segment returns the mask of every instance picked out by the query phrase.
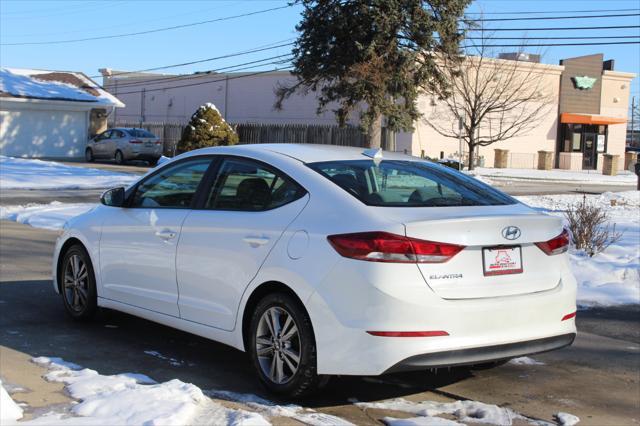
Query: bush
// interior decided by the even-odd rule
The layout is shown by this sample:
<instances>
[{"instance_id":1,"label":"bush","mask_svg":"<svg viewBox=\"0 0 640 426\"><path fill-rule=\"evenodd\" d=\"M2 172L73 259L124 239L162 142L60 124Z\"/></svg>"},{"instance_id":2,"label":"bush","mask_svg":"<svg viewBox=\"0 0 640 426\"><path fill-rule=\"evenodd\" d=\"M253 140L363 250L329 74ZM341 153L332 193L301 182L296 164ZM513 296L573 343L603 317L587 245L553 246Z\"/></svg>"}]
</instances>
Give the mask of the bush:
<instances>
[{"instance_id":1,"label":"bush","mask_svg":"<svg viewBox=\"0 0 640 426\"><path fill-rule=\"evenodd\" d=\"M234 130L222 117L215 106L211 103L207 103L199 108L192 116L189 123L184 129L181 138L176 147L178 153L181 153L205 147L235 145L238 141L238 136Z\"/></svg>"},{"instance_id":2,"label":"bush","mask_svg":"<svg viewBox=\"0 0 640 426\"><path fill-rule=\"evenodd\" d=\"M610 226L608 214L606 210L598 205L587 202L585 195L582 201L574 204L570 205L565 213L569 228L572 235L575 248L584 250L587 255L591 257L603 251L612 244L616 242L622 237L622 233L616 232L615 225Z\"/></svg>"}]
</instances>

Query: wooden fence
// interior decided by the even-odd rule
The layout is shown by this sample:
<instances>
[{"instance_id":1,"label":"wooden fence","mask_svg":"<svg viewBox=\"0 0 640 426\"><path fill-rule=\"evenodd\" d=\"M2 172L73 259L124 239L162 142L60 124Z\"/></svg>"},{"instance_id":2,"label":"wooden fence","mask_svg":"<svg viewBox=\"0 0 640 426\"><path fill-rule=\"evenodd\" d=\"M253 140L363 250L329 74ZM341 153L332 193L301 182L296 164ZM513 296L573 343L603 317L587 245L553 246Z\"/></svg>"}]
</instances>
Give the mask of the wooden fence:
<instances>
[{"instance_id":1,"label":"wooden fence","mask_svg":"<svg viewBox=\"0 0 640 426\"><path fill-rule=\"evenodd\" d=\"M368 146L367 136L356 127L350 126L344 127L324 125L288 124L230 123L239 135L239 144L276 143L304 143L364 147ZM160 137L164 144L164 154L170 156L174 155L176 146L181 137L185 124L143 122L132 122L118 121L115 127L132 127L143 128ZM383 144L385 149L388 149L392 139L384 133Z\"/></svg>"}]
</instances>

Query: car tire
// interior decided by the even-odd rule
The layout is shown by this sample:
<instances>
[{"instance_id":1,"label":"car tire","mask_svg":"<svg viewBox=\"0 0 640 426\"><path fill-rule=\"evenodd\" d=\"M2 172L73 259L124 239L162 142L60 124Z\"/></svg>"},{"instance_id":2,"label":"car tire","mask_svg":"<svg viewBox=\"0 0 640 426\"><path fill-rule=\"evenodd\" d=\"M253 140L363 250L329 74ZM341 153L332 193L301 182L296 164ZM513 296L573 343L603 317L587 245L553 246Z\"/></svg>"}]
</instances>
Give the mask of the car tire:
<instances>
[{"instance_id":1,"label":"car tire","mask_svg":"<svg viewBox=\"0 0 640 426\"><path fill-rule=\"evenodd\" d=\"M93 162L94 160L94 158L93 153L91 148L87 148L85 151L85 161L88 162Z\"/></svg>"},{"instance_id":2,"label":"car tire","mask_svg":"<svg viewBox=\"0 0 640 426\"><path fill-rule=\"evenodd\" d=\"M327 382L329 376L318 376L317 371L317 355L314 334L311 321L306 311L296 299L289 294L277 292L267 295L258 303L252 314L250 325L249 346L248 350L262 385L269 391L275 394L297 398L312 394ZM276 337L271 331L276 323L276 328L281 327L279 331L275 330ZM274 322L274 314L278 320Z\"/></svg>"},{"instance_id":3,"label":"car tire","mask_svg":"<svg viewBox=\"0 0 640 426\"><path fill-rule=\"evenodd\" d=\"M123 154L120 150L117 150L114 157L116 164L121 165L125 164L125 160Z\"/></svg>"},{"instance_id":4,"label":"car tire","mask_svg":"<svg viewBox=\"0 0 640 426\"><path fill-rule=\"evenodd\" d=\"M70 247L64 254L58 274L58 280L60 287L60 292L66 312L73 319L79 321L87 321L94 318L98 309L97 304L97 294L94 270L89 255L81 244L77 244Z\"/></svg>"},{"instance_id":5,"label":"car tire","mask_svg":"<svg viewBox=\"0 0 640 426\"><path fill-rule=\"evenodd\" d=\"M154 167L158 164L159 158L153 158L155 159L148 160L148 162L149 166Z\"/></svg>"}]
</instances>

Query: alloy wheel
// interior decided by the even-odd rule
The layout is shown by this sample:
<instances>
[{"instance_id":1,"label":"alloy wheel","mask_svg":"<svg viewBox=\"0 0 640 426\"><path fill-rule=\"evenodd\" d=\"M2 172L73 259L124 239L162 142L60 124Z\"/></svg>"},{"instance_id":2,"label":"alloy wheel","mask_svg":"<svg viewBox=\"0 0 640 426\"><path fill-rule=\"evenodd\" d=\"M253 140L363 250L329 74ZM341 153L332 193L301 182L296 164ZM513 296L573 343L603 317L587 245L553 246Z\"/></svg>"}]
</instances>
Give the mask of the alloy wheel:
<instances>
[{"instance_id":1,"label":"alloy wheel","mask_svg":"<svg viewBox=\"0 0 640 426\"><path fill-rule=\"evenodd\" d=\"M256 351L259 363L263 373L275 384L284 384L290 381L299 369L301 354L301 342L298 328L291 314L281 307L271 307L264 312L259 321L256 334Z\"/></svg>"},{"instance_id":2,"label":"alloy wheel","mask_svg":"<svg viewBox=\"0 0 640 426\"><path fill-rule=\"evenodd\" d=\"M85 262L80 255L74 254L68 258L64 273L64 296L69 307L74 311L79 313L83 311L87 305L89 294L89 276L87 266Z\"/></svg>"}]
</instances>

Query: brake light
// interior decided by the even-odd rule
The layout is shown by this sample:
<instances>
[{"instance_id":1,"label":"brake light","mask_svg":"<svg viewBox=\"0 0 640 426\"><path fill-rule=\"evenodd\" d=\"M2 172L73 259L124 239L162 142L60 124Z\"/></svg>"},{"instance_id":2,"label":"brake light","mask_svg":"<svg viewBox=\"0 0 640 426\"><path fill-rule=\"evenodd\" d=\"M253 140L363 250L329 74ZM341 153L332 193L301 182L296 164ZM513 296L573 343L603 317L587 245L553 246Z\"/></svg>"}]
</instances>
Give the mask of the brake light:
<instances>
[{"instance_id":1,"label":"brake light","mask_svg":"<svg viewBox=\"0 0 640 426\"><path fill-rule=\"evenodd\" d=\"M402 332L396 331L367 331L367 333L374 336L385 337L429 337L450 336L446 331L406 331Z\"/></svg>"},{"instance_id":2,"label":"brake light","mask_svg":"<svg viewBox=\"0 0 640 426\"><path fill-rule=\"evenodd\" d=\"M445 263L462 250L465 246L421 240L384 232L364 232L327 236L328 240L335 250L344 257L365 261L399 263Z\"/></svg>"},{"instance_id":3,"label":"brake light","mask_svg":"<svg viewBox=\"0 0 640 426\"><path fill-rule=\"evenodd\" d=\"M133 144L142 144L142 141L140 140L133 139L128 141L130 142L128 143Z\"/></svg>"},{"instance_id":4,"label":"brake light","mask_svg":"<svg viewBox=\"0 0 640 426\"><path fill-rule=\"evenodd\" d=\"M568 320L576 317L576 312L574 312L569 314L568 314L564 316L563 317L561 320L562 321Z\"/></svg>"},{"instance_id":5,"label":"brake light","mask_svg":"<svg viewBox=\"0 0 640 426\"><path fill-rule=\"evenodd\" d=\"M163 142L159 140L154 143L157 145L161 145L162 143Z\"/></svg>"},{"instance_id":6,"label":"brake light","mask_svg":"<svg viewBox=\"0 0 640 426\"><path fill-rule=\"evenodd\" d=\"M539 242L535 243L540 249L548 255L555 255L563 253L567 251L569 247L570 240L570 236L568 230L564 229L562 233L556 237L552 239L545 242Z\"/></svg>"}]
</instances>

